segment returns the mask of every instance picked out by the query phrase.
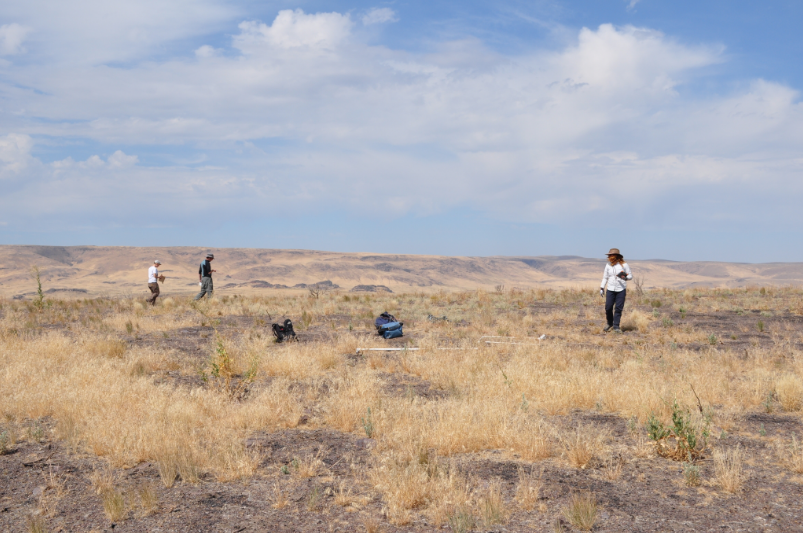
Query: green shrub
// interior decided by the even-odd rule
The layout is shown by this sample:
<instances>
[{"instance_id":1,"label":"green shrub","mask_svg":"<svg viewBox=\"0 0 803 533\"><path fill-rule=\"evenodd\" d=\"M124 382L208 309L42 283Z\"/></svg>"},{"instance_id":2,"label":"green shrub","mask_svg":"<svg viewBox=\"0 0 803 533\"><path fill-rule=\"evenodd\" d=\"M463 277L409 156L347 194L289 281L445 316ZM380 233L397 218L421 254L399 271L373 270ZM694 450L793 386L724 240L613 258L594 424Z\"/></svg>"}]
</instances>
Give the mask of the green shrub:
<instances>
[{"instance_id":1,"label":"green shrub","mask_svg":"<svg viewBox=\"0 0 803 533\"><path fill-rule=\"evenodd\" d=\"M658 454L674 460L691 462L697 459L702 455L706 448L709 435L709 420L705 417L699 425L693 422L691 414L687 409L682 409L675 400L672 406L672 425L665 426L656 416L651 415L647 423L647 427L649 438L655 441Z\"/></svg>"}]
</instances>

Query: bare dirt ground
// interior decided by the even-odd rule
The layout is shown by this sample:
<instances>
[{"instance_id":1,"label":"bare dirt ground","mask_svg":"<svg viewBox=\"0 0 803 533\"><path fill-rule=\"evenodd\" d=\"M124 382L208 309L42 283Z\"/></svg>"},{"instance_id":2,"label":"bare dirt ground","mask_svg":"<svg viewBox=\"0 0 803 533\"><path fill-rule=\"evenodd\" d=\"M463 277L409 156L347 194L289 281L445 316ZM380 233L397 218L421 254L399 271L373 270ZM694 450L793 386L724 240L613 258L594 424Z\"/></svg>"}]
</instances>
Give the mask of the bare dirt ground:
<instances>
[{"instance_id":1,"label":"bare dirt ground","mask_svg":"<svg viewBox=\"0 0 803 533\"><path fill-rule=\"evenodd\" d=\"M307 410L293 428L251 432L245 443L248 450L259 457L256 472L245 480L222 482L205 472L196 483L178 482L166 488L155 463L146 461L126 468L110 468L106 460L57 438L56 423L47 418L0 422L0 432L13 431L17 438L0 458L0 531L240 532L455 531L463 527L454 521L435 526L423 515L415 515L406 525L394 525L387 517L387 504L365 474L375 460L377 442L359 431L347 432L308 424L317 414ZM697 487L684 484L683 464L654 454L642 424L600 409L576 409L547 417L556 428L569 432L580 425L593 427L608 440L610 452L578 469L559 456L529 462L507 449L492 449L435 458L470 481L476 492L498 481L506 512L501 524L471 524L466 530L494 532L577 531L563 512L577 494L594 493L599 509L593 532L728 531L734 532L803 531L803 477L778 462L778 442L803 433L800 413L785 413L771 396L762 408L745 411L712 428L712 439L721 450L738 448L744 452L743 485L737 493L729 494L716 485L712 454L706 454L698 463L701 481ZM803 317L790 311L724 310L717 312L684 312L664 307L647 332L631 331L617 337L601 333L601 320L588 320L583 306L535 302L518 310L535 316L576 310L576 318L555 320L542 343L563 343L579 351L600 349L594 338L612 342L631 359L643 357L648 345L658 344L680 350L728 352L733 358L747 359L752 351L769 350L785 342L791 353L802 348ZM215 333L233 339L270 335L269 324L286 318L227 315L207 324L147 333L119 333L115 335L129 347L159 348L175 361L175 368L153 372L154 385L200 389L209 386L201 375L178 370L203 366L215 348ZM378 372L384 396L434 401L448 397L452 392L408 372ZM354 330L365 346L414 347L423 337L423 319L407 320L405 338L386 341L376 338L362 320ZM353 320L351 316L332 314L299 332L300 342L328 342ZM113 520L92 476L102 472L112 477L125 509ZM529 511L514 503L522 469L536 478L541 487L534 507ZM705 337L678 342L660 332L667 327L704 333ZM343 354L345 366L358 367L372 364L364 352ZM61 323L40 326L75 336L81 329ZM401 357L398 351L376 354L389 361ZM652 304L633 305L646 314L654 313ZM154 493L152 505L141 495L148 489ZM661 357L654 357L648 364L661 365ZM288 315L298 325L303 317ZM326 390L326 379L315 385ZM438 310L448 314L448 305Z\"/></svg>"}]
</instances>

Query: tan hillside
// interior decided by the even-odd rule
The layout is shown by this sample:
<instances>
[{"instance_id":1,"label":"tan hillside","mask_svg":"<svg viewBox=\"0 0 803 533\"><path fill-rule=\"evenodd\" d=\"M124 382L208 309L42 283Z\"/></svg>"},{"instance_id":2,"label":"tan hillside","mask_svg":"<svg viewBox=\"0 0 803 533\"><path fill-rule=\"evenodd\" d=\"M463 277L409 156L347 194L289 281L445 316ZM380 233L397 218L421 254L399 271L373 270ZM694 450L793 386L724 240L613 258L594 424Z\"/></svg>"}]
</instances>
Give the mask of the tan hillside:
<instances>
[{"instance_id":1,"label":"tan hillside","mask_svg":"<svg viewBox=\"0 0 803 533\"><path fill-rule=\"evenodd\" d=\"M385 286L395 292L417 290L493 289L497 284L509 287L592 287L599 283L605 258L585 258L573 256L499 257L461 257L232 248L214 250L215 290L228 293L249 293L275 290L274 285L289 287L328 281L346 291L360 285ZM37 264L42 274L43 288L52 294L88 296L109 295L136 295L146 290L147 270L154 258L161 259L167 280L163 287L163 293L186 294L197 290L197 267L207 249L191 247L159 248L155 247L53 246L3 245L0 266L0 296L7 298L33 293L35 287L30 275L30 267ZM645 287L788 285L803 285L803 263L770 263L760 264L709 262L682 262L631 259L629 263L637 276L643 276Z\"/></svg>"}]
</instances>

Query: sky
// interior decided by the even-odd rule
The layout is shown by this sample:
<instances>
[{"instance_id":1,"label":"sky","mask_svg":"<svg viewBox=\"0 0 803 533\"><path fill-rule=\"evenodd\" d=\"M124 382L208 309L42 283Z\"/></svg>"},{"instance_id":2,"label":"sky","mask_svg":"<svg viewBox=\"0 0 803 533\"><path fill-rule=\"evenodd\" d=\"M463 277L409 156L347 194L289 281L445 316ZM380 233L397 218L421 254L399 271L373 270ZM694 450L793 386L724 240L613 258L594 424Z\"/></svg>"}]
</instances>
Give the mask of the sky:
<instances>
[{"instance_id":1,"label":"sky","mask_svg":"<svg viewBox=\"0 0 803 533\"><path fill-rule=\"evenodd\" d=\"M754 262L803 261L803 36L803 1L687 0L372 1L140 0L25 1L0 3L0 244L244 247L457 255L575 255L598 258L613 246L631 258Z\"/></svg>"}]
</instances>

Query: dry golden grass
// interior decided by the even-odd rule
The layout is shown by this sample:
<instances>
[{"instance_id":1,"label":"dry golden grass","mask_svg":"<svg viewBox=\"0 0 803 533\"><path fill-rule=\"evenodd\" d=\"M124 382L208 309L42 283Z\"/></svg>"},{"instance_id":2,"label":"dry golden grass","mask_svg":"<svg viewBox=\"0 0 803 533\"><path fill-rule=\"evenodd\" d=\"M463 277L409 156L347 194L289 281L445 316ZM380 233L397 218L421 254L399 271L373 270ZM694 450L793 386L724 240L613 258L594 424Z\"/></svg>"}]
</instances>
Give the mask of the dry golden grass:
<instances>
[{"instance_id":1,"label":"dry golden grass","mask_svg":"<svg viewBox=\"0 0 803 533\"><path fill-rule=\"evenodd\" d=\"M779 378L774 386L780 403L786 411L800 411L803 407L803 379L796 375L792 374L786 374Z\"/></svg>"},{"instance_id":2,"label":"dry golden grass","mask_svg":"<svg viewBox=\"0 0 803 533\"><path fill-rule=\"evenodd\" d=\"M577 468L585 468L604 450L604 441L605 435L598 428L593 425L578 425L574 430L561 437L561 441L564 448L566 457L571 465Z\"/></svg>"},{"instance_id":3,"label":"dry golden grass","mask_svg":"<svg viewBox=\"0 0 803 533\"><path fill-rule=\"evenodd\" d=\"M141 486L138 490L138 494L143 512L145 516L155 513L159 506L158 495L155 487L149 484Z\"/></svg>"},{"instance_id":4,"label":"dry golden grass","mask_svg":"<svg viewBox=\"0 0 803 533\"><path fill-rule=\"evenodd\" d=\"M784 466L793 472L799 474L803 474L803 445L796 435L793 434L790 442L781 441L775 442L775 449L777 457Z\"/></svg>"},{"instance_id":5,"label":"dry golden grass","mask_svg":"<svg viewBox=\"0 0 803 533\"><path fill-rule=\"evenodd\" d=\"M28 533L47 533L49 530L45 518L39 514L28 516L27 523L27 529Z\"/></svg>"},{"instance_id":6,"label":"dry golden grass","mask_svg":"<svg viewBox=\"0 0 803 533\"><path fill-rule=\"evenodd\" d=\"M570 504L564 509L563 514L570 523L582 531L591 531L597 520L597 516L598 508L595 496L589 493L573 494Z\"/></svg>"},{"instance_id":7,"label":"dry golden grass","mask_svg":"<svg viewBox=\"0 0 803 533\"><path fill-rule=\"evenodd\" d=\"M504 502L453 468L453 455L498 450L514 460L530 463L551 458L579 469L602 462L601 476L618 480L622 463L607 457L610 438L597 426L577 422L576 411L614 414L633 422L635 440L617 444L622 453L648 458L655 449L643 436L643 424L652 414L666 421L672 415L666 400L676 398L682 408L698 412L692 383L717 430L729 430L746 412L776 408L799 414L803 403L803 367L798 347L799 332L776 327L773 341L735 351L708 343L710 332L683 325L662 325L661 314L670 312L705 313L715 309L760 309L774 313L803 308L803 293L797 289L767 291L690 289L686 291L651 291L638 310L632 297L624 319L634 324L634 332L626 335L600 335L605 313L594 291L513 291L359 296L329 293L320 296L222 297L197 305L181 297L166 299L152 309L130 300L55 302L40 312L24 302L0 302L0 415L18 424L50 417L57 436L77 451L104 457L115 467L155 462L164 485L198 482L206 473L221 481L247 480L258 471L259 459L244 445L250 434L296 427L303 414L308 428L329 428L373 439L371 462L365 472L365 485L381 495L388 520L400 526L423 514L435 525L468 523L470 515L486 524L497 507L505 514ZM373 336L371 319L386 309L403 319L419 351L355 354L356 349L385 344ZM277 316L290 316L318 340L276 345L266 326ZM189 327L201 329L202 360L161 346L159 341ZM541 485L528 466L515 491L518 508L537 509ZM392 393L388 388L397 377L431 385L432 396ZM294 478L327 475L320 456L299 456ZM731 455L720 459L717 480L724 488L738 485L737 460ZM519 344L487 345L479 340L484 335L515 335ZM796 440L783 461L791 466L803 462ZM425 320L428 314L466 321L461 327ZM334 496L336 505L350 506L353 497L343 486ZM274 506L285 507L287 495L277 486ZM558 306L543 312L528 307L532 302ZM228 317L239 317L236 329L220 325ZM659 299L658 319L645 309ZM95 485L115 488L99 474ZM164 379L169 373L184 380L174 383ZM226 354L225 363L216 347L218 340Z\"/></svg>"},{"instance_id":8,"label":"dry golden grass","mask_svg":"<svg viewBox=\"0 0 803 533\"><path fill-rule=\"evenodd\" d=\"M744 452L738 446L725 451L715 449L714 456L716 479L721 488L726 492L731 493L736 493L740 491L745 481L744 466Z\"/></svg>"},{"instance_id":9,"label":"dry golden grass","mask_svg":"<svg viewBox=\"0 0 803 533\"><path fill-rule=\"evenodd\" d=\"M274 484L274 501L272 505L273 509L281 509L287 506L289 502L287 491L281 487L283 486L278 482Z\"/></svg>"},{"instance_id":10,"label":"dry golden grass","mask_svg":"<svg viewBox=\"0 0 803 533\"><path fill-rule=\"evenodd\" d=\"M622 331L634 331L647 332L652 318L640 310L633 310L623 313L623 317L621 327Z\"/></svg>"},{"instance_id":11,"label":"dry golden grass","mask_svg":"<svg viewBox=\"0 0 803 533\"><path fill-rule=\"evenodd\" d=\"M521 508L528 511L533 510L538 502L542 486L540 475L536 478L533 466L528 473L525 468L520 465L518 472L518 481L515 495L515 499Z\"/></svg>"},{"instance_id":12,"label":"dry golden grass","mask_svg":"<svg viewBox=\"0 0 803 533\"><path fill-rule=\"evenodd\" d=\"M483 490L479 498L479 507L483 525L487 527L506 523L508 517L508 513L502 493L501 483L497 480L490 482L487 487Z\"/></svg>"},{"instance_id":13,"label":"dry golden grass","mask_svg":"<svg viewBox=\"0 0 803 533\"><path fill-rule=\"evenodd\" d=\"M103 505L104 512L111 522L117 522L124 518L128 511L127 504L123 493L112 488L101 493L101 497Z\"/></svg>"}]
</instances>

